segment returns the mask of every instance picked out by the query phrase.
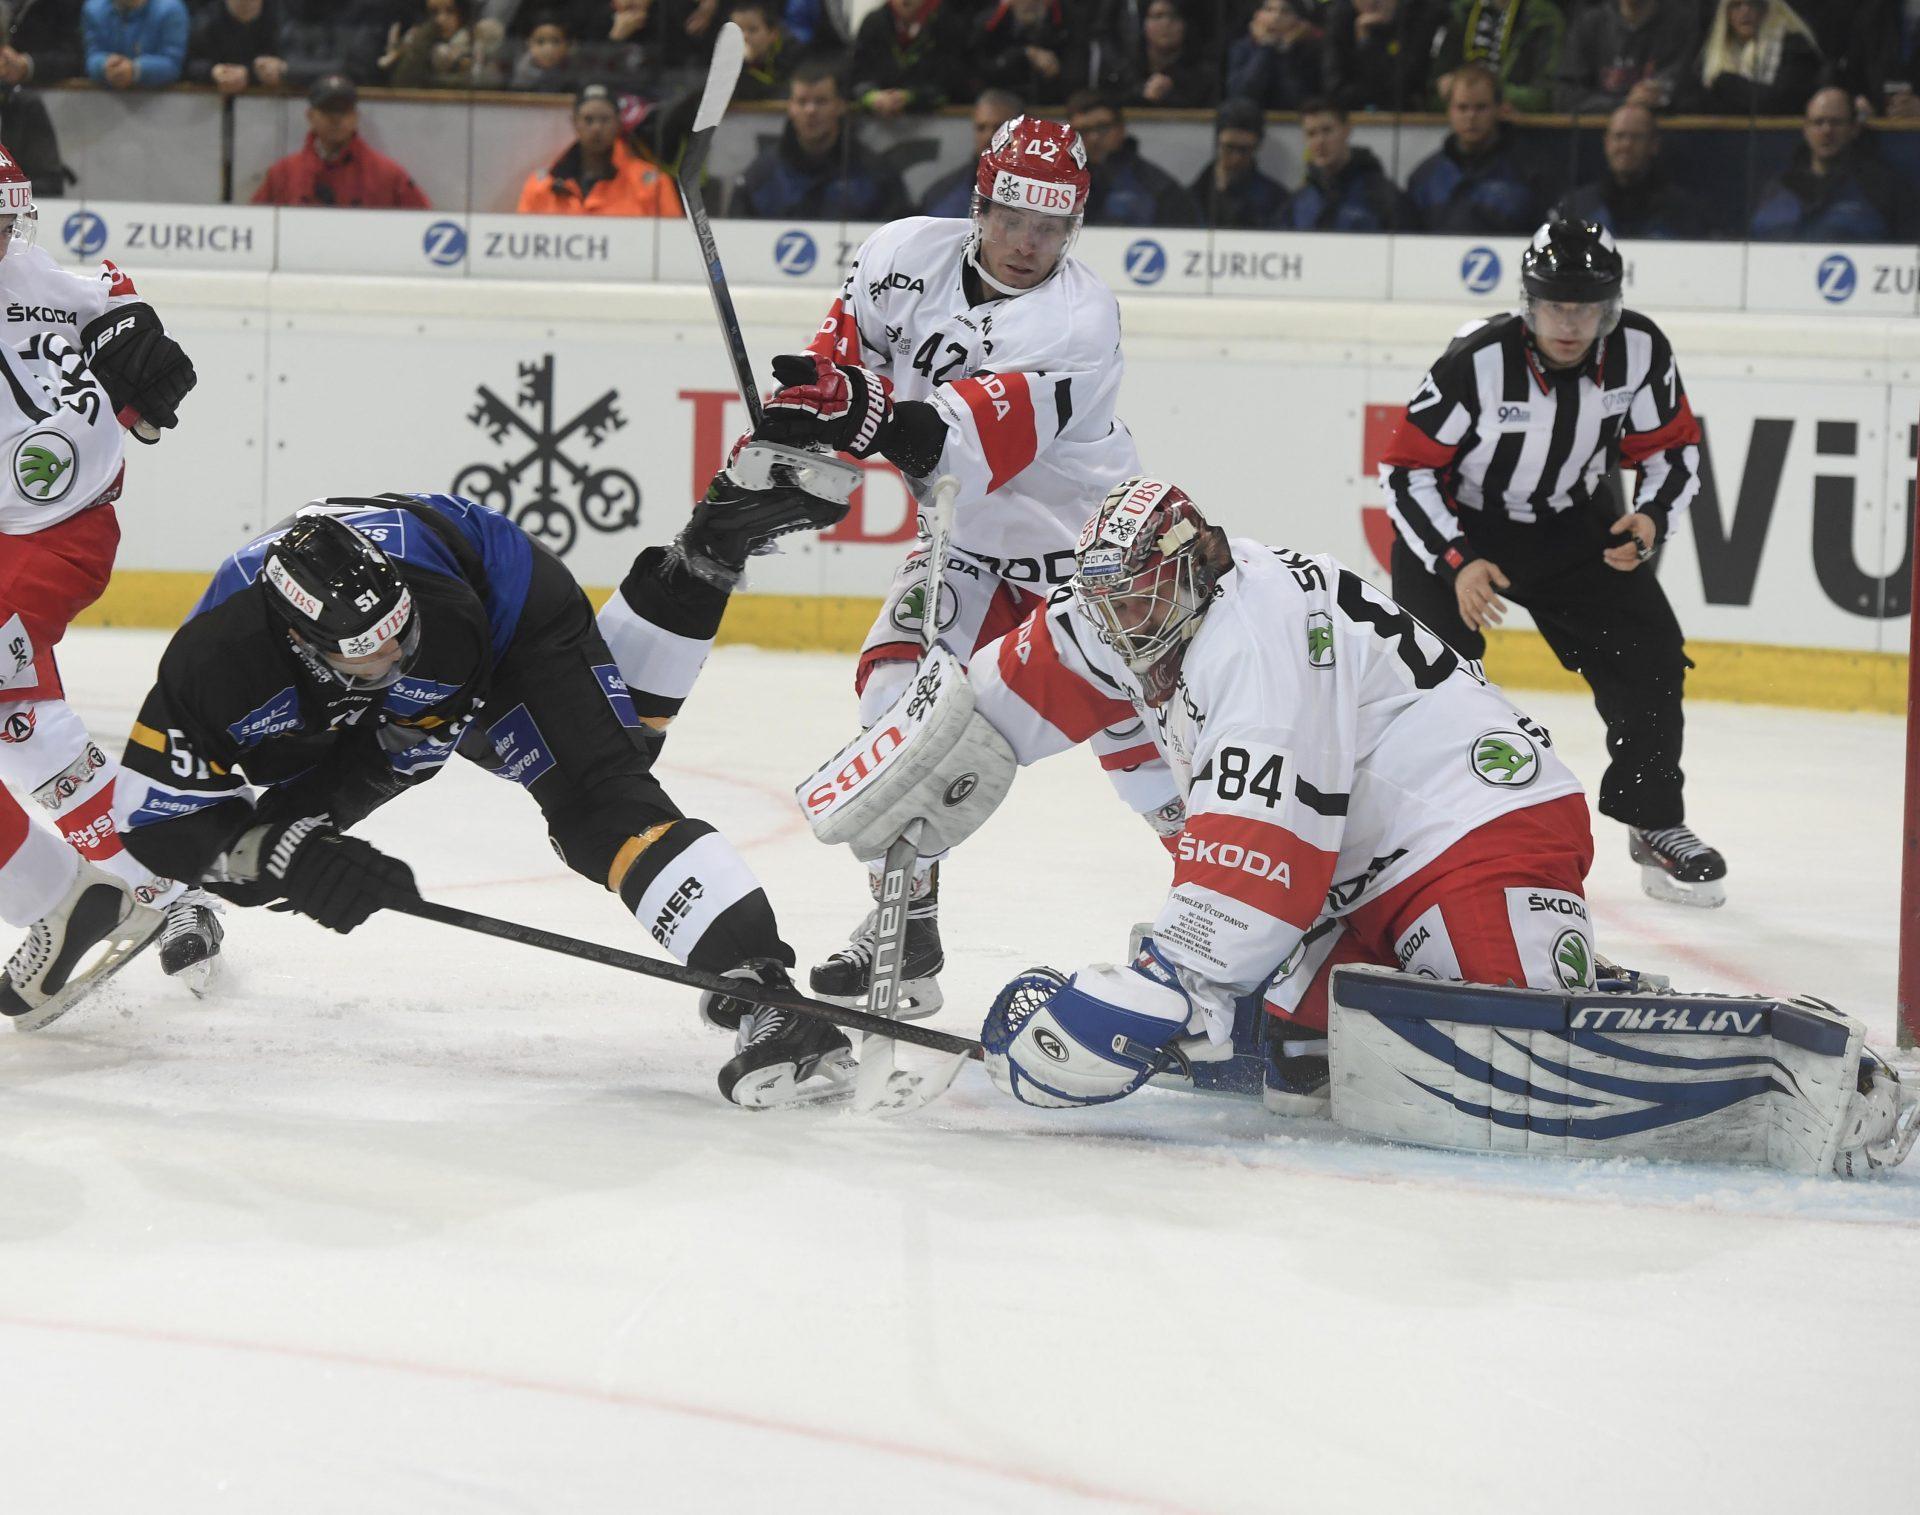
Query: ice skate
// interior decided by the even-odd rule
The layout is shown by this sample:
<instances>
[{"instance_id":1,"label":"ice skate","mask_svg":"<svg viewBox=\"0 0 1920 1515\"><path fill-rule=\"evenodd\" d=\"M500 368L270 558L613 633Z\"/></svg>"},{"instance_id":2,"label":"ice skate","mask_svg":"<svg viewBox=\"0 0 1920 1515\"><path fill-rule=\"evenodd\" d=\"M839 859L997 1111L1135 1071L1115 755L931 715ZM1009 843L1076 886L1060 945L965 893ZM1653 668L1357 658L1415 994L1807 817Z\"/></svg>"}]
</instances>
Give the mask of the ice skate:
<instances>
[{"instance_id":1,"label":"ice skate","mask_svg":"<svg viewBox=\"0 0 1920 1515\"><path fill-rule=\"evenodd\" d=\"M166 907L159 937L160 962L163 973L186 986L197 997L203 996L219 975L224 928L218 917L219 906L207 892L191 888Z\"/></svg>"},{"instance_id":2,"label":"ice skate","mask_svg":"<svg viewBox=\"0 0 1920 1515\"><path fill-rule=\"evenodd\" d=\"M34 1031L51 1023L149 944L163 925L162 913L136 903L121 879L83 860L68 893L52 911L32 924L27 937L8 962L0 990L0 1013L10 1017L16 1030Z\"/></svg>"},{"instance_id":3,"label":"ice skate","mask_svg":"<svg viewBox=\"0 0 1920 1515\"><path fill-rule=\"evenodd\" d=\"M750 1005L738 1023L735 1055L721 1069L718 1079L721 1094L734 1103L753 1108L817 1102L850 1094L858 1068L848 1037L836 1027L816 1017L776 1007ZM748 966L761 984L792 987L784 968L775 962L764 961Z\"/></svg>"},{"instance_id":4,"label":"ice skate","mask_svg":"<svg viewBox=\"0 0 1920 1515\"><path fill-rule=\"evenodd\" d=\"M1268 1042L1268 1058L1262 1094L1263 1104L1269 1113L1288 1117L1327 1118L1331 1109L1329 1048L1325 1033L1302 1035L1296 1027L1291 1034Z\"/></svg>"},{"instance_id":5,"label":"ice skate","mask_svg":"<svg viewBox=\"0 0 1920 1515\"><path fill-rule=\"evenodd\" d=\"M938 923L938 865L928 871L926 888L910 899L907 915L898 1015L898 1019L922 1019L938 1010L944 1001L936 976L945 965ZM864 1008L872 977L878 918L877 910L869 913L846 945L810 971L809 984L813 994L830 1002L852 1008Z\"/></svg>"},{"instance_id":6,"label":"ice skate","mask_svg":"<svg viewBox=\"0 0 1920 1515\"><path fill-rule=\"evenodd\" d=\"M1725 902L1726 863L1722 855L1684 825L1657 829L1628 828L1630 857L1642 867L1642 891L1654 899L1701 908L1717 908Z\"/></svg>"}]
</instances>

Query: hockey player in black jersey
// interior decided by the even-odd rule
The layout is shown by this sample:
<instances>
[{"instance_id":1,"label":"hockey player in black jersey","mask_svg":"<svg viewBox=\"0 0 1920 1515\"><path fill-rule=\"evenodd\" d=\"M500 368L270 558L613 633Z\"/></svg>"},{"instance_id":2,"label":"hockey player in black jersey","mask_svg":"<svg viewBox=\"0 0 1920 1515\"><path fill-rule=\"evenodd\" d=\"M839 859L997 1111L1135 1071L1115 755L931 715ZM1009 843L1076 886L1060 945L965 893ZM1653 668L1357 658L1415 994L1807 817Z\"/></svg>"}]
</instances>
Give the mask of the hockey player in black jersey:
<instances>
[{"instance_id":1,"label":"hockey player in black jersey","mask_svg":"<svg viewBox=\"0 0 1920 1515\"><path fill-rule=\"evenodd\" d=\"M502 515L454 495L402 494L319 500L231 555L167 648L129 740L116 812L129 851L152 868L207 885L237 903L295 910L343 933L417 892L408 865L347 833L378 806L435 773L455 753L526 789L542 810L554 848L572 869L615 893L669 954L703 970L785 985L795 958L753 873L713 825L681 813L650 771L666 725L689 690L748 554L779 533L831 524L846 508L794 489L747 490L724 471L672 546L645 548L599 619L563 563ZM854 1070L848 1039L824 1021L763 1015L720 1077L723 1093L749 1071L787 1098L835 1089ZM743 1002L707 995L700 1006L710 1023L738 1030Z\"/></svg>"},{"instance_id":2,"label":"hockey player in black jersey","mask_svg":"<svg viewBox=\"0 0 1920 1515\"><path fill-rule=\"evenodd\" d=\"M1642 868L1643 888L1656 898L1711 908L1724 902L1725 860L1686 825L1681 764L1686 656L1681 628L1648 562L1699 489L1699 432L1668 339L1649 318L1622 307L1624 263L1608 232L1590 223L1553 219L1540 228L1522 258L1523 310L1466 326L1432 366L1396 428L1379 471L1396 536L1392 554L1392 596L1458 651L1477 660L1485 654L1484 628L1502 620L1502 594L1526 608L1562 664L1586 678L1606 727L1610 762L1598 790L1597 809L1628 826L1630 855ZM1606 479L1616 462L1639 473L1632 505L1621 515Z\"/></svg>"}]
</instances>

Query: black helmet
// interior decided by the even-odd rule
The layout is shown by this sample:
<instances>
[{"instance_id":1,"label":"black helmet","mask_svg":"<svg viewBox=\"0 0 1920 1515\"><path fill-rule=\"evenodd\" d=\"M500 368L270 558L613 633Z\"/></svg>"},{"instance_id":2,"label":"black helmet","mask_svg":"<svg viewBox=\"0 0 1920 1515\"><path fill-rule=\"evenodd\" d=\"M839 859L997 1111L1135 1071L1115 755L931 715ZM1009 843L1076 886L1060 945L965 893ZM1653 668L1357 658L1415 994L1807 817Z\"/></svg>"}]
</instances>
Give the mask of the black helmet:
<instances>
[{"instance_id":1,"label":"black helmet","mask_svg":"<svg viewBox=\"0 0 1920 1515\"><path fill-rule=\"evenodd\" d=\"M1528 297L1571 303L1594 303L1620 299L1625 265L1609 232L1595 223L1555 217L1539 228L1521 259L1522 286Z\"/></svg>"},{"instance_id":2,"label":"black helmet","mask_svg":"<svg viewBox=\"0 0 1920 1515\"><path fill-rule=\"evenodd\" d=\"M398 680L418 648L419 625L409 589L394 564L372 541L338 518L317 512L300 514L293 525L267 548L260 583L271 611L325 663L328 673L351 689L383 688ZM336 660L370 657L397 640L401 646L401 659L372 677L357 676L340 668Z\"/></svg>"}]
</instances>

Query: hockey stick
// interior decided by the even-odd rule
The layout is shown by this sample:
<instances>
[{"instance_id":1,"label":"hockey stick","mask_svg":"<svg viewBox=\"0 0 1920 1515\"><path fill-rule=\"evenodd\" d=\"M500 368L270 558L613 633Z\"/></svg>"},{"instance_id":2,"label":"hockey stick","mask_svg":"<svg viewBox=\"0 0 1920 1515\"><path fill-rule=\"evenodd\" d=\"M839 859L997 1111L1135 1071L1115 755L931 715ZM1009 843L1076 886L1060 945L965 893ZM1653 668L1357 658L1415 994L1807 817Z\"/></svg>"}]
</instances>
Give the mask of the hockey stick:
<instances>
[{"instance_id":1,"label":"hockey stick","mask_svg":"<svg viewBox=\"0 0 1920 1515\"><path fill-rule=\"evenodd\" d=\"M744 62L744 37L739 27L729 20L718 31L709 71L693 127L675 175L687 220L693 229L701 251L708 287L752 431L760 430L762 414L753 371L701 192L700 181L718 124L729 104Z\"/></svg>"},{"instance_id":2,"label":"hockey stick","mask_svg":"<svg viewBox=\"0 0 1920 1515\"><path fill-rule=\"evenodd\" d=\"M877 903L874 950L867 1004L868 1016L882 1020L899 1015L909 903L921 823L917 820L889 847L884 860ZM958 480L949 474L936 481L926 513L929 529L927 572L923 593L921 638L923 653L932 651L938 635L938 615L948 543L951 537ZM892 1042L870 1035L862 1041L853 1102L856 1114L879 1109L896 1074ZM945 1072L942 1088L958 1073L958 1059Z\"/></svg>"},{"instance_id":3,"label":"hockey stick","mask_svg":"<svg viewBox=\"0 0 1920 1515\"><path fill-rule=\"evenodd\" d=\"M388 907L415 917L597 963L692 988L810 1015L868 1036L888 1037L953 1055L953 1067L944 1080L900 1074L891 1097L879 1108L902 1110L916 1108L942 1092L962 1062L982 1056L980 1044L965 1038L908 1023L902 1023L813 999L796 990L755 984L752 980L725 976L487 915L417 899Z\"/></svg>"},{"instance_id":4,"label":"hockey stick","mask_svg":"<svg viewBox=\"0 0 1920 1515\"><path fill-rule=\"evenodd\" d=\"M749 422L749 433L758 435L764 416L752 366L699 185L716 129L730 102L744 59L744 37L737 25L729 21L720 28L695 120L675 175L682 203L699 245L709 293ZM729 471L751 490L786 484L823 499L846 504L865 477L858 465L821 452L758 440L729 463Z\"/></svg>"}]
</instances>

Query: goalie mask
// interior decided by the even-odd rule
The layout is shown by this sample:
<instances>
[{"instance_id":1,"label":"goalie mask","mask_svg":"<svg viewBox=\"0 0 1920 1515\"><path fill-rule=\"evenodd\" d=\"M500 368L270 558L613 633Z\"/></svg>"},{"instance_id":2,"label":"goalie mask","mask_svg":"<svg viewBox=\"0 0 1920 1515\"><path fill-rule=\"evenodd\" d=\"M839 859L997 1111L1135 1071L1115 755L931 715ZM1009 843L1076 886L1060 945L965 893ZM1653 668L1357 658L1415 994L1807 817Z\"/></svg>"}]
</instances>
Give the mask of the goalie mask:
<instances>
[{"instance_id":1,"label":"goalie mask","mask_svg":"<svg viewBox=\"0 0 1920 1515\"><path fill-rule=\"evenodd\" d=\"M0 145L0 258L4 256L15 240L31 246L37 230L38 212L33 197L33 188L31 180L9 151Z\"/></svg>"},{"instance_id":2,"label":"goalie mask","mask_svg":"<svg viewBox=\"0 0 1920 1515\"><path fill-rule=\"evenodd\" d=\"M1551 366L1563 368L1577 365L1596 342L1602 341L1618 326L1622 312L1623 260L1610 233L1595 223L1554 217L1540 227L1522 256L1523 318L1533 342Z\"/></svg>"},{"instance_id":3,"label":"goalie mask","mask_svg":"<svg viewBox=\"0 0 1920 1515\"><path fill-rule=\"evenodd\" d=\"M352 692L387 689L407 671L419 647L420 623L408 587L392 561L370 540L334 516L304 513L266 552L260 583L271 612L311 656L306 662Z\"/></svg>"},{"instance_id":4,"label":"goalie mask","mask_svg":"<svg viewBox=\"0 0 1920 1515\"><path fill-rule=\"evenodd\" d=\"M1140 680L1144 700L1155 708L1165 703L1176 686L1185 646L1196 633L1217 584L1219 569L1210 547L1211 527L1182 489L1163 481L1135 477L1113 488L1083 530L1076 551L1077 565L1071 588L1079 609Z\"/></svg>"},{"instance_id":5,"label":"goalie mask","mask_svg":"<svg viewBox=\"0 0 1920 1515\"><path fill-rule=\"evenodd\" d=\"M967 244L966 259L983 281L1002 295L1018 295L1044 283L1059 271L1077 238L1083 220L1091 183L1085 148L1076 130L1062 123L1022 116L1001 124L979 161L972 204L973 233Z\"/></svg>"}]
</instances>

